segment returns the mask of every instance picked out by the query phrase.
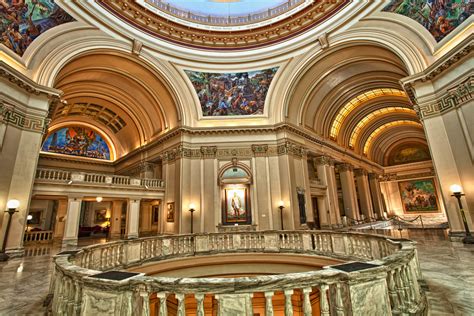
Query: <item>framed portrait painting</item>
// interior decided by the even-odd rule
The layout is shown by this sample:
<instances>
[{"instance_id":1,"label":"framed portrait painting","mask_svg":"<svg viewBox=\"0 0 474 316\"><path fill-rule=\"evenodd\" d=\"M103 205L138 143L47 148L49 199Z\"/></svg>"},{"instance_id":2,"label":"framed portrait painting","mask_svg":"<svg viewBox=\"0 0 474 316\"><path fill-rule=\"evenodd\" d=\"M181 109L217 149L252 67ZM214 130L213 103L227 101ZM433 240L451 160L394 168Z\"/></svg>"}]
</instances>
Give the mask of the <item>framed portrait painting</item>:
<instances>
[{"instance_id":1,"label":"framed portrait painting","mask_svg":"<svg viewBox=\"0 0 474 316\"><path fill-rule=\"evenodd\" d=\"M174 222L175 214L175 209L174 202L170 202L168 203L167 204L167 222Z\"/></svg>"},{"instance_id":2,"label":"framed portrait painting","mask_svg":"<svg viewBox=\"0 0 474 316\"><path fill-rule=\"evenodd\" d=\"M103 210L95 210L95 214L94 221L96 223L103 223L107 221L106 215L107 217L107 210L105 209L101 209Z\"/></svg>"},{"instance_id":3,"label":"framed portrait painting","mask_svg":"<svg viewBox=\"0 0 474 316\"><path fill-rule=\"evenodd\" d=\"M400 194L403 207L405 213L432 212L438 212L439 208L436 189L435 184L433 179L421 179L405 181L398 182Z\"/></svg>"},{"instance_id":4,"label":"framed portrait painting","mask_svg":"<svg viewBox=\"0 0 474 316\"><path fill-rule=\"evenodd\" d=\"M225 204L223 220L224 224L238 224L240 223L245 224L249 223L250 218L250 214L248 206L248 198L247 187L238 187L236 188L228 188L224 189L225 194L224 201Z\"/></svg>"}]
</instances>

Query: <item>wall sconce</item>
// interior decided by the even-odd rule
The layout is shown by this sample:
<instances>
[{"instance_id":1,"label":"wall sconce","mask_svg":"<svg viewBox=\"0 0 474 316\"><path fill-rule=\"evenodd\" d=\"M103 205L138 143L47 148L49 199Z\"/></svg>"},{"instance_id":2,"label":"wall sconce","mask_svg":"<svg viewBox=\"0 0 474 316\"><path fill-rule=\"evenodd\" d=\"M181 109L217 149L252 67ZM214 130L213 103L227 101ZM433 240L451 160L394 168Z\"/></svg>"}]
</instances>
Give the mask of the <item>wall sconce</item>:
<instances>
[{"instance_id":1,"label":"wall sconce","mask_svg":"<svg viewBox=\"0 0 474 316\"><path fill-rule=\"evenodd\" d=\"M27 219L26 217L27 221L26 232L28 232L29 228L29 221L32 220L33 216L29 214L28 216L27 214Z\"/></svg>"},{"instance_id":2,"label":"wall sconce","mask_svg":"<svg viewBox=\"0 0 474 316\"><path fill-rule=\"evenodd\" d=\"M191 214L191 219L190 226L191 234L193 234L193 214L196 210L195 211L195 206L192 202L190 205L189 203L189 211Z\"/></svg>"},{"instance_id":3,"label":"wall sconce","mask_svg":"<svg viewBox=\"0 0 474 316\"><path fill-rule=\"evenodd\" d=\"M284 230L283 217L283 209L285 208L284 201L281 200L279 203L278 209L279 207L280 211L280 215L281 225L281 230Z\"/></svg>"},{"instance_id":4,"label":"wall sconce","mask_svg":"<svg viewBox=\"0 0 474 316\"><path fill-rule=\"evenodd\" d=\"M98 203L102 202L103 198L104 197L99 196L97 198L96 196L96 200Z\"/></svg>"},{"instance_id":5,"label":"wall sconce","mask_svg":"<svg viewBox=\"0 0 474 316\"><path fill-rule=\"evenodd\" d=\"M464 226L466 235L463 239L463 243L468 244L474 244L474 238L470 232L466 217L464 212L462 204L461 199L462 196L466 196L462 192L462 188L459 184L454 184L449 187L453 194L450 196L454 196L457 199L460 211Z\"/></svg>"},{"instance_id":6,"label":"wall sconce","mask_svg":"<svg viewBox=\"0 0 474 316\"><path fill-rule=\"evenodd\" d=\"M4 237L2 247L0 251L0 262L3 261L7 261L10 257L5 253L9 231L11 224L12 217L15 212L18 212L17 209L20 205L19 201L15 199L14 199L7 201L7 211L6 211L9 215Z\"/></svg>"}]
</instances>

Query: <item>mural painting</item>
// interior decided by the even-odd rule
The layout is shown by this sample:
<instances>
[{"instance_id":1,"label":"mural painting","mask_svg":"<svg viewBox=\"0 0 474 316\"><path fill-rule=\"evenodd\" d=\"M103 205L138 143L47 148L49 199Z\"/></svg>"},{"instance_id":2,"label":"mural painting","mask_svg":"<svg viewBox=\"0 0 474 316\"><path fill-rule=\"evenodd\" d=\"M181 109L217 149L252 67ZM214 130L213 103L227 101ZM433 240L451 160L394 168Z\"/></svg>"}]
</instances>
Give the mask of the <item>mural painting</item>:
<instances>
[{"instance_id":1,"label":"mural painting","mask_svg":"<svg viewBox=\"0 0 474 316\"><path fill-rule=\"evenodd\" d=\"M74 21L74 19L51 0L0 0L0 35L1 33L0 43L6 46L19 55L22 56L30 44L40 35L49 29L67 22Z\"/></svg>"},{"instance_id":2,"label":"mural painting","mask_svg":"<svg viewBox=\"0 0 474 316\"><path fill-rule=\"evenodd\" d=\"M383 11L393 12L404 15L416 21L422 25L435 37L436 41L440 41L447 35L463 22L471 16L474 10L474 3L470 0L391 0L389 4L385 7Z\"/></svg>"},{"instance_id":3,"label":"mural painting","mask_svg":"<svg viewBox=\"0 0 474 316\"><path fill-rule=\"evenodd\" d=\"M249 212L247 202L247 187L241 187L239 188L225 189L225 205L224 220L224 224L243 223L248 223L249 219Z\"/></svg>"},{"instance_id":4,"label":"mural painting","mask_svg":"<svg viewBox=\"0 0 474 316\"><path fill-rule=\"evenodd\" d=\"M110 160L110 150L108 145L102 137L96 132L88 128L82 127L67 127L55 131L49 134L42 146L42 151L62 154L79 156L99 159Z\"/></svg>"},{"instance_id":5,"label":"mural painting","mask_svg":"<svg viewBox=\"0 0 474 316\"><path fill-rule=\"evenodd\" d=\"M264 112L264 106L267 93L278 67L258 71L235 73L210 73L190 71L186 70L185 72L191 81L199 99L203 116L231 116L254 115L262 115Z\"/></svg>"},{"instance_id":6,"label":"mural painting","mask_svg":"<svg viewBox=\"0 0 474 316\"><path fill-rule=\"evenodd\" d=\"M416 180L412 180L399 182L399 186L401 198L404 210L406 213L429 212L436 212L439 210L435 185L433 179L420 179Z\"/></svg>"},{"instance_id":7,"label":"mural painting","mask_svg":"<svg viewBox=\"0 0 474 316\"><path fill-rule=\"evenodd\" d=\"M431 160L431 158L428 147L426 146L421 147L421 146L414 147L410 146L411 147L406 147L402 148L389 157L388 165L396 165L417 162Z\"/></svg>"}]
</instances>

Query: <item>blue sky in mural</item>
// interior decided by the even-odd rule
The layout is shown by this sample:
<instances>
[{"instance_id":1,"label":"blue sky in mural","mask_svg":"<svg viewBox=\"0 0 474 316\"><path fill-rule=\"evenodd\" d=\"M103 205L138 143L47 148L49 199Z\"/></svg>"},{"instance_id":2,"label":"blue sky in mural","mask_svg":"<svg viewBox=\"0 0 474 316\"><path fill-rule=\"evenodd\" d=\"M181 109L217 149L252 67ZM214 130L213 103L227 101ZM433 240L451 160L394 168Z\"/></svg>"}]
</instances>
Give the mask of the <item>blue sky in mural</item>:
<instances>
[{"instance_id":1,"label":"blue sky in mural","mask_svg":"<svg viewBox=\"0 0 474 316\"><path fill-rule=\"evenodd\" d=\"M62 154L79 156L91 158L110 160L110 150L107 144L101 136L96 132L90 129L82 127L67 127L55 131L49 134L42 146L42 151Z\"/></svg>"},{"instance_id":2,"label":"blue sky in mural","mask_svg":"<svg viewBox=\"0 0 474 316\"><path fill-rule=\"evenodd\" d=\"M287 0L169 0L164 2L180 9L202 14L216 16L237 16L246 15L263 11L280 5L287 2Z\"/></svg>"}]
</instances>

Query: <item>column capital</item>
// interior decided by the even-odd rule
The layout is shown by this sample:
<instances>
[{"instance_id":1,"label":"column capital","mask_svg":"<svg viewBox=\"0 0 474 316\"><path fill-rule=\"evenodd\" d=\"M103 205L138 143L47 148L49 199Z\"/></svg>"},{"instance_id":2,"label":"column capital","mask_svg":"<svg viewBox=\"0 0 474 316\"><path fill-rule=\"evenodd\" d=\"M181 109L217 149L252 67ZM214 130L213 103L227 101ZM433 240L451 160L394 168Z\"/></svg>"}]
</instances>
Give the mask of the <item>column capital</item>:
<instances>
[{"instance_id":1,"label":"column capital","mask_svg":"<svg viewBox=\"0 0 474 316\"><path fill-rule=\"evenodd\" d=\"M338 170L342 172L347 171L353 171L354 167L350 164L348 163L341 163L343 164L338 164L337 166Z\"/></svg>"},{"instance_id":2,"label":"column capital","mask_svg":"<svg viewBox=\"0 0 474 316\"><path fill-rule=\"evenodd\" d=\"M368 174L367 170L359 168L357 169L355 169L355 175L358 176L367 176Z\"/></svg>"},{"instance_id":3,"label":"column capital","mask_svg":"<svg viewBox=\"0 0 474 316\"><path fill-rule=\"evenodd\" d=\"M315 165L331 165L332 161L332 158L328 156L320 156L313 159Z\"/></svg>"},{"instance_id":4,"label":"column capital","mask_svg":"<svg viewBox=\"0 0 474 316\"><path fill-rule=\"evenodd\" d=\"M265 144L254 144L256 145L252 145L251 148L255 156L266 156L268 151L268 148L269 146Z\"/></svg>"},{"instance_id":5,"label":"column capital","mask_svg":"<svg viewBox=\"0 0 474 316\"><path fill-rule=\"evenodd\" d=\"M203 158L215 158L217 153L217 146L201 146L200 151Z\"/></svg>"},{"instance_id":6,"label":"column capital","mask_svg":"<svg viewBox=\"0 0 474 316\"><path fill-rule=\"evenodd\" d=\"M376 173L370 173L368 174L369 180L378 180L380 177L380 175Z\"/></svg>"}]
</instances>

